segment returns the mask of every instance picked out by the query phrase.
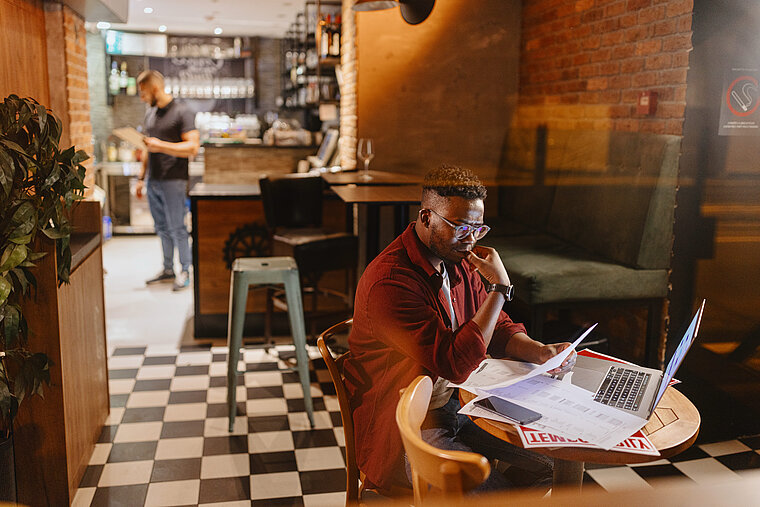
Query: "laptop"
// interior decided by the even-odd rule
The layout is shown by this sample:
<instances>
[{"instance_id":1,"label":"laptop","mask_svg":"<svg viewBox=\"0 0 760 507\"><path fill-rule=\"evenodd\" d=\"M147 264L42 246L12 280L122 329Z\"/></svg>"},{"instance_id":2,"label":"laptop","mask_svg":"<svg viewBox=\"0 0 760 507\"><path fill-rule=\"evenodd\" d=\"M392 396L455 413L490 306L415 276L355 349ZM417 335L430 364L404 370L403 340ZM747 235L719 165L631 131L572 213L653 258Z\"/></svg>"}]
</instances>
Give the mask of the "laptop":
<instances>
[{"instance_id":1,"label":"laptop","mask_svg":"<svg viewBox=\"0 0 760 507\"><path fill-rule=\"evenodd\" d=\"M705 304L704 299L702 304L691 321L673 355L664 371L579 355L572 372L571 380L573 384L593 393L595 401L620 409L646 419L651 416L697 335Z\"/></svg>"}]
</instances>

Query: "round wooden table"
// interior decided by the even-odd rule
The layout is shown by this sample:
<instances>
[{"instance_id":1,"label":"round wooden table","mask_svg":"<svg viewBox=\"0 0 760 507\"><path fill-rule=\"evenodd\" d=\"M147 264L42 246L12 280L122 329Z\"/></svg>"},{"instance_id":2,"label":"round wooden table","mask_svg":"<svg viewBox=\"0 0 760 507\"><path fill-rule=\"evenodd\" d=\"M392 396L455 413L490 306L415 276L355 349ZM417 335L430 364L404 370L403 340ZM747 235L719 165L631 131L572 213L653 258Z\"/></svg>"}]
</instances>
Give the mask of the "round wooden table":
<instances>
[{"instance_id":1,"label":"round wooden table","mask_svg":"<svg viewBox=\"0 0 760 507\"><path fill-rule=\"evenodd\" d=\"M554 458L554 485L581 487L585 462L604 464L630 464L643 463L673 456L685 450L693 444L697 437L701 420L698 410L683 394L669 386L648 423L642 430L659 452L661 456L650 456L609 450L586 448L532 448L536 452ZM494 420L470 416L474 423L489 433L518 447L524 447L515 426ZM462 406L472 400L475 395L460 388L459 395Z\"/></svg>"}]
</instances>

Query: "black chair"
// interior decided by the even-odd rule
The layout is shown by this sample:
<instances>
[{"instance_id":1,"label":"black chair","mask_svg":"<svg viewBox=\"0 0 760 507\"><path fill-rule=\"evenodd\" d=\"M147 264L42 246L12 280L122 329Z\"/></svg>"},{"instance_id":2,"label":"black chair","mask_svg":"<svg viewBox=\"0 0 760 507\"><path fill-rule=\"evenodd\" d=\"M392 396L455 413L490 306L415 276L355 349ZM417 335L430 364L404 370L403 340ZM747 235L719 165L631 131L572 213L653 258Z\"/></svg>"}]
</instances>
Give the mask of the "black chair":
<instances>
[{"instance_id":1,"label":"black chair","mask_svg":"<svg viewBox=\"0 0 760 507\"><path fill-rule=\"evenodd\" d=\"M272 232L272 256L292 256L296 261L304 290L312 294L309 318L312 338L316 336L318 298L320 294L341 297L349 309L353 306L355 279L358 257L358 237L344 232L333 232L322 229L322 217L324 184L320 175L304 174L287 174L263 178L259 181L267 226ZM346 294L319 288L319 282L324 272L346 270ZM271 338L271 320L274 303L274 289L269 289L267 296L267 311L265 325L265 336ZM336 314L328 312L323 315L334 319Z\"/></svg>"}]
</instances>

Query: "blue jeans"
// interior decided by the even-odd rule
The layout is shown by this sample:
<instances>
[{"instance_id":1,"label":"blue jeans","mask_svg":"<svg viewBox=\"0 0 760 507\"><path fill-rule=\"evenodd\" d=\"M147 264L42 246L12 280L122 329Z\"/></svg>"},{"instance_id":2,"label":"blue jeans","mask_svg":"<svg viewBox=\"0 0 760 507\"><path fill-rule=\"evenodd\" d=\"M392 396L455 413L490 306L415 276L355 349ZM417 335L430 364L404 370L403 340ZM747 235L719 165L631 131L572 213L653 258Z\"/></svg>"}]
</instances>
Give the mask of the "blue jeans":
<instances>
[{"instance_id":1,"label":"blue jeans","mask_svg":"<svg viewBox=\"0 0 760 507\"><path fill-rule=\"evenodd\" d=\"M160 180L148 179L147 186L147 197L156 232L161 240L163 255L163 266L166 271L173 270L173 260L175 246L178 252L182 271L188 271L192 261L187 231L184 220L186 208L187 181L178 179L168 180Z\"/></svg>"},{"instance_id":2,"label":"blue jeans","mask_svg":"<svg viewBox=\"0 0 760 507\"><path fill-rule=\"evenodd\" d=\"M429 411L421 429L422 440L440 449L474 452L481 454L491 461L495 459L511 464L507 477L493 468L488 478L471 493L478 493L532 485L550 486L552 482L553 459L513 445L493 436L480 428L465 415L457 414L460 408L458 392L455 391L447 404L440 408ZM405 454L405 462L407 477L411 484L411 468ZM514 468L519 469L516 474Z\"/></svg>"}]
</instances>

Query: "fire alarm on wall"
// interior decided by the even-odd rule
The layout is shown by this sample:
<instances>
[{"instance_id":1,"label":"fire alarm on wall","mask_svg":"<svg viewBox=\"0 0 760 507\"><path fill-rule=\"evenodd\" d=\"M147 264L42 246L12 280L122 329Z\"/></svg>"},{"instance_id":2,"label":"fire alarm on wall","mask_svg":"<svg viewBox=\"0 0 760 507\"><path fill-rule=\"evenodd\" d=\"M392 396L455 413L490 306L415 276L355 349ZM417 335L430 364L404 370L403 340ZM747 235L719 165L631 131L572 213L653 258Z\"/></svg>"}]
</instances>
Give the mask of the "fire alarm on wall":
<instances>
[{"instance_id":1,"label":"fire alarm on wall","mask_svg":"<svg viewBox=\"0 0 760 507\"><path fill-rule=\"evenodd\" d=\"M654 91L643 91L638 94L637 110L637 114L642 115L651 116L655 114L657 106L657 100L658 94Z\"/></svg>"}]
</instances>

